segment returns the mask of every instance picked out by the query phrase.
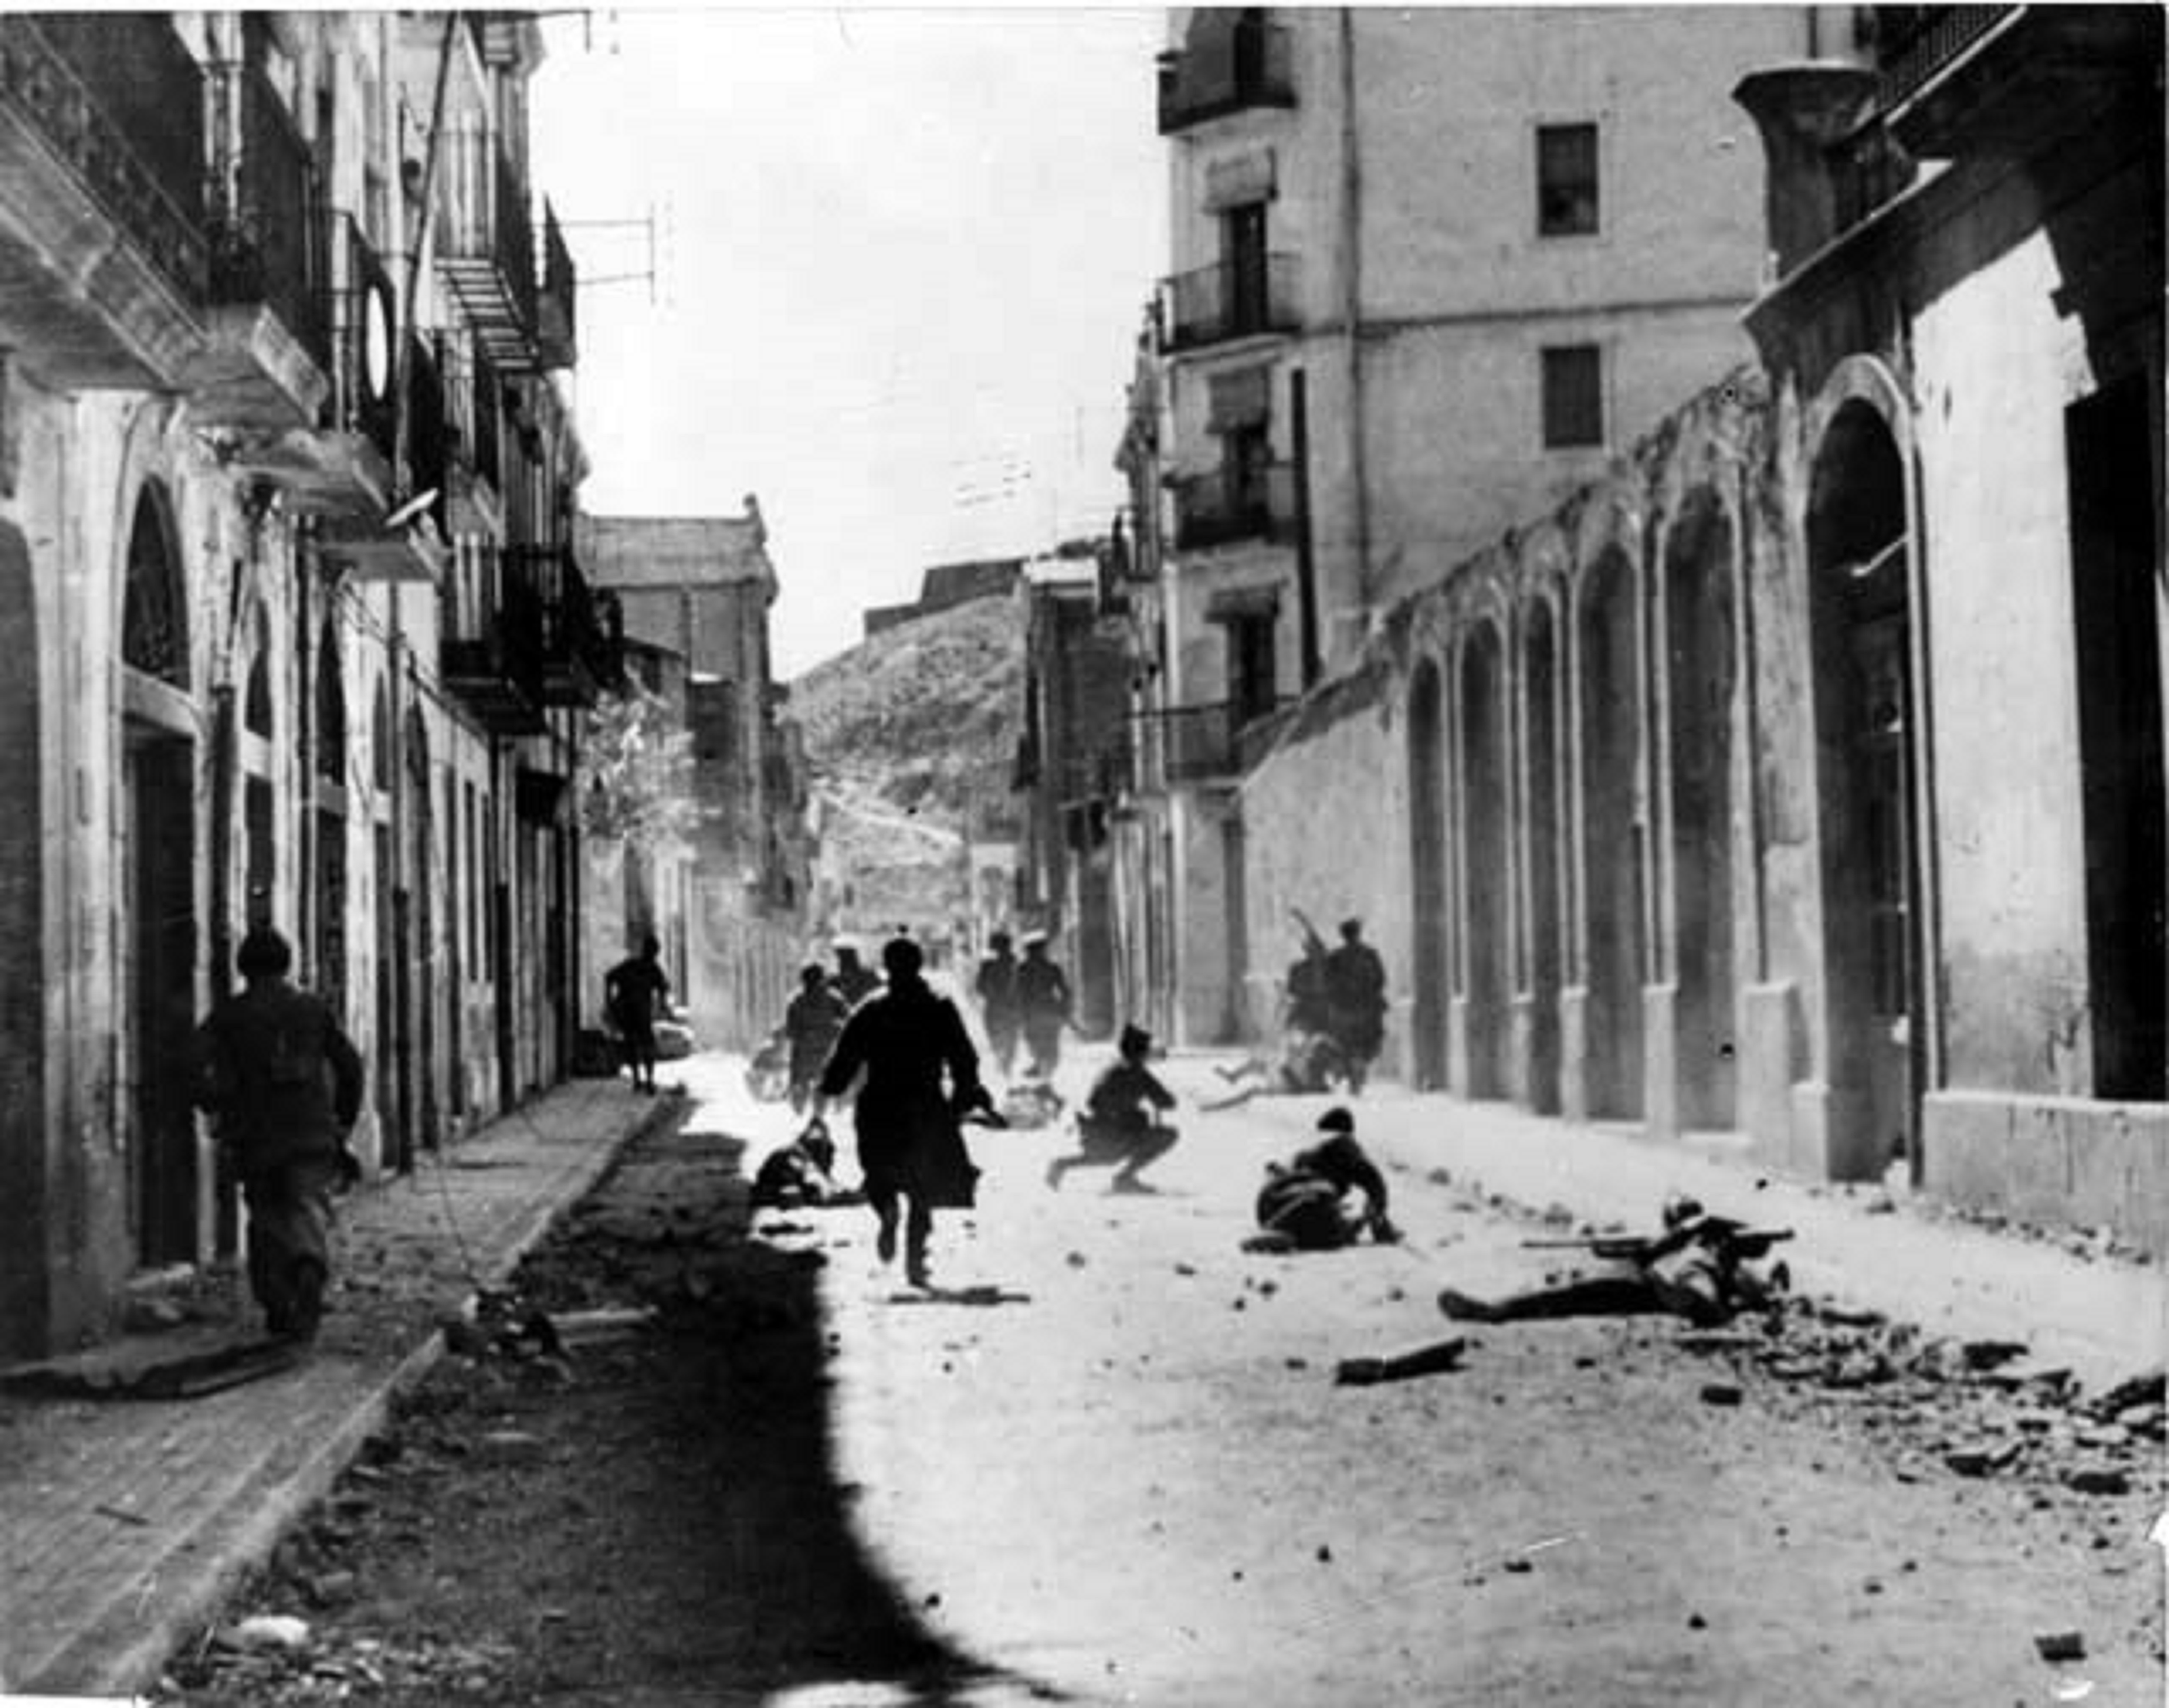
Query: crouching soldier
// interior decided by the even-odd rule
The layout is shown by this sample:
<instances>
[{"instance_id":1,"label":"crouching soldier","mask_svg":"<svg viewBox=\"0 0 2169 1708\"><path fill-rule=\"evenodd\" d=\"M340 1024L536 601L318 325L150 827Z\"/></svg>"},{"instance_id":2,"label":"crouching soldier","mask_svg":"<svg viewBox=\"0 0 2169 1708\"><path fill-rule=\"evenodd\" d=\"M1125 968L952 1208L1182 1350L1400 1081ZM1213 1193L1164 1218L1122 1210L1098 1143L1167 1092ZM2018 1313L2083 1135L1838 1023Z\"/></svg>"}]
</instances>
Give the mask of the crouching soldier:
<instances>
[{"instance_id":1,"label":"crouching soldier","mask_svg":"<svg viewBox=\"0 0 2169 1708\"><path fill-rule=\"evenodd\" d=\"M330 1274L330 1194L360 1173L344 1141L359 1114L365 1082L361 1059L323 1000L289 983L291 950L278 932L261 926L246 934L235 961L246 987L212 1014L199 1032L197 1104L215 1115L220 1144L230 1153L242 1186L249 1216L248 1265L251 1283L273 1335L306 1343L317 1333Z\"/></svg>"},{"instance_id":2,"label":"crouching soldier","mask_svg":"<svg viewBox=\"0 0 2169 1708\"><path fill-rule=\"evenodd\" d=\"M1078 1117L1080 1151L1051 1161L1046 1176L1048 1185L1058 1189L1065 1173L1075 1166L1116 1166L1110 1189L1117 1191L1148 1191L1153 1189L1138 1178L1140 1170L1170 1150L1179 1137L1175 1128L1157 1118L1175 1104L1175 1096L1145 1064L1153 1045L1150 1034L1134 1025L1127 1025L1118 1039L1118 1060L1100 1075Z\"/></svg>"},{"instance_id":3,"label":"crouching soldier","mask_svg":"<svg viewBox=\"0 0 2169 1708\"><path fill-rule=\"evenodd\" d=\"M1317 1124L1323 1140L1297 1154L1287 1164L1271 1163L1255 1204L1256 1218L1263 1232L1254 1243L1261 1248L1310 1250L1335 1249L1354 1242L1367 1232L1377 1243L1397 1242L1400 1235L1388 1216L1388 1189L1383 1176L1354 1137L1354 1117L1344 1106L1326 1110ZM1362 1208L1351 1209L1346 1201L1351 1192L1362 1194Z\"/></svg>"},{"instance_id":4,"label":"crouching soldier","mask_svg":"<svg viewBox=\"0 0 2169 1708\"><path fill-rule=\"evenodd\" d=\"M810 1122L792 1143L768 1155L759 1169L751 1191L750 1202L753 1208L793 1208L823 1205L842 1201L845 1195L834 1179L835 1147L824 1121L818 1119Z\"/></svg>"}]
</instances>

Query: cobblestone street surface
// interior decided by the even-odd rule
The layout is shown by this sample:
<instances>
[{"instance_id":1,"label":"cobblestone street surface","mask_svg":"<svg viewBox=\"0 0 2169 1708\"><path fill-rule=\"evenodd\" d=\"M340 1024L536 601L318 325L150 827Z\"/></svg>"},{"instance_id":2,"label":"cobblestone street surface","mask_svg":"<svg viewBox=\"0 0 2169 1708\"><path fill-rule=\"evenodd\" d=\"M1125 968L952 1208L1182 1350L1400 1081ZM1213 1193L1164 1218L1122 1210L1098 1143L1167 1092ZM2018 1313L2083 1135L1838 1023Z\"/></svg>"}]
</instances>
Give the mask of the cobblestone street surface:
<instances>
[{"instance_id":1,"label":"cobblestone street surface","mask_svg":"<svg viewBox=\"0 0 2169 1708\"><path fill-rule=\"evenodd\" d=\"M1001 1703L1038 1698L1145 1703L2153 1702L2162 1679L2160 1561L2146 1535L2162 1500L2161 1381L2078 1377L2051 1324L2022 1351L1828 1300L1713 1335L1660 1319L1476 1327L1459 1370L1379 1387L1336 1386L1336 1362L1439 1338L1438 1287L1489 1290L1560 1272L1562 1255L1521 1243L1596 1225L1580 1204L1516 1200L1457 1163L1410 1155L1404 1128L1479 1126L1484 1114L1384 1092L1358 1108L1391 1179L1405 1245L1286 1258L1241 1251L1261 1163L1302 1142L1324 1101L1266 1099L1186 1123L1150 1197L1109 1195L1101 1170L1044 1185L1058 1131L981 1134L982 1205L939 1226L931 1293L879 1265L863 1209L763 1212L745 1241L743 1172L791 1130L786 1111L745 1099L735 1062L700 1058L686 1133L652 1136L530 1262L330 1498L170 1663L188 1701ZM1771 1221L1751 1172L1644 1146L1652 1169L1729 1182L1710 1207ZM2159 1288L2156 1272L2001 1242L2061 1265L2065 1287ZM1831 1205L1894 1248L1953 1237L1913 1216ZM2129 1323L2073 1341L2100 1370L2158 1345ZM241 1621L266 1613L309 1621L298 1651L248 1647ZM1200 1061L1170 1071L1187 1100L1218 1084ZM1646 1226L1655 1200L1619 1203L1611 1219Z\"/></svg>"}]
</instances>

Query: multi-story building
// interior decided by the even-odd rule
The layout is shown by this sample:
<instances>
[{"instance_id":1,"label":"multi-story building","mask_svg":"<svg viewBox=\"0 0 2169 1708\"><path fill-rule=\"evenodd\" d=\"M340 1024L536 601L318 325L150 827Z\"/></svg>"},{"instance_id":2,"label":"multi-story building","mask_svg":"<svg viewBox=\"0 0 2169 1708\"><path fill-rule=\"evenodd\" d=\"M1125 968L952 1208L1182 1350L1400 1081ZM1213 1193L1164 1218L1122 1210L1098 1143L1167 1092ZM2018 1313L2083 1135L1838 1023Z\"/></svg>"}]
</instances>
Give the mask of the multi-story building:
<instances>
[{"instance_id":1,"label":"multi-story building","mask_svg":"<svg viewBox=\"0 0 2169 1708\"><path fill-rule=\"evenodd\" d=\"M35 1352L99 1333L132 1275L235 1250L240 1210L189 1104L191 1025L226 986L241 931L264 920L293 939L301 976L333 999L374 1067L358 1151L392 1168L560 1073L570 1046L578 958L571 824L562 801L576 706L613 668L608 633L562 547L582 453L551 374L572 362L573 270L546 208L540 280L525 170L525 88L542 57L535 26L514 17L209 13L15 15L0 21L0 633L19 663L0 687L0 749L16 803L0 854L0 939L10 946L0 1046L0 1346Z\"/></svg>"},{"instance_id":2,"label":"multi-story building","mask_svg":"<svg viewBox=\"0 0 2169 1708\"><path fill-rule=\"evenodd\" d=\"M1126 742L1128 668L1123 636L1104 619L1103 596L1110 542L1078 542L1027 564L1017 592L1025 609L1026 677L1015 787L1026 797L1015 859L1018 921L1047 932L1052 956L1064 966L1074 994L1076 1024L1087 1034L1104 1034L1120 1023L1111 890L1114 868L1111 813L1130 769Z\"/></svg>"},{"instance_id":3,"label":"multi-story building","mask_svg":"<svg viewBox=\"0 0 2169 1708\"><path fill-rule=\"evenodd\" d=\"M1738 318L1756 290L1764 253L1753 140L1727 92L1750 67L1813 51L1818 24L1810 8L1453 8L1444 11L1345 8L1178 10L1159 68L1159 128L1170 144L1172 269L1157 299L1160 476L1168 516L1150 542L1169 588L1148 716L1163 721L1167 786L1170 892L1160 901L1185 1039L1234 1036L1251 1024L1240 938L1242 829L1236 785L1279 709L1362 648L1379 612L1524 516L1588 480L1662 412L1750 354Z\"/></svg>"},{"instance_id":4,"label":"multi-story building","mask_svg":"<svg viewBox=\"0 0 2169 1708\"><path fill-rule=\"evenodd\" d=\"M1815 1179L1914 1180L1937 1196L2169 1248L2169 951L2162 553L2163 21L2147 8L2008 7L1867 12L1825 36L1820 60L1785 59L1737 82L1766 140L1772 277L1745 317L1762 355L1665 416L1599 476L1393 605L1357 662L1321 679L1241 781L1247 928L1255 959L1284 931L1287 907L1365 913L1388 962L1395 1058L1415 1083L1571 1118L1736 1136L1756 1160Z\"/></svg>"},{"instance_id":5,"label":"multi-story building","mask_svg":"<svg viewBox=\"0 0 2169 1708\"><path fill-rule=\"evenodd\" d=\"M797 727L784 714L789 690L772 678L768 616L779 587L758 502L749 496L742 517L582 516L582 552L597 583L620 604L628 638L670 650L685 661L697 818L692 837L691 926L685 987L695 1028L706 1044L751 1048L772 1028L794 976L811 880L804 758Z\"/></svg>"},{"instance_id":6,"label":"multi-story building","mask_svg":"<svg viewBox=\"0 0 2169 1708\"><path fill-rule=\"evenodd\" d=\"M1776 390L1775 460L1809 637L1814 743L1788 785L1788 814L1815 826L1815 861L1799 878L1819 897L1788 999L1801 1049L1757 1137L1820 1170L1857 1173L1901 1154L1930 1186L1960 1199L2108 1223L2169 1201L2169 808L2165 808L2163 503L2163 16L2152 7L1880 7L1863 13L1857 61L1773 66L1739 89L1764 131L1775 279L1748 318Z\"/></svg>"}]
</instances>

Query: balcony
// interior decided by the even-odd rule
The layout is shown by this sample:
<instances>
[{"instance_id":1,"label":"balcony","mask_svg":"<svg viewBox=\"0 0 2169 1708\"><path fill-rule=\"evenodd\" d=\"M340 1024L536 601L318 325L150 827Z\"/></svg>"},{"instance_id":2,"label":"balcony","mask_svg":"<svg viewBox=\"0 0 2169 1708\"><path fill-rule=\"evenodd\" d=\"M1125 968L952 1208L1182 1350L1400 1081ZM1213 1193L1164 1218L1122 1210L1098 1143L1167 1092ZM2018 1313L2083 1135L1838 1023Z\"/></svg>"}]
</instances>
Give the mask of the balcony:
<instances>
[{"instance_id":1,"label":"balcony","mask_svg":"<svg viewBox=\"0 0 2169 1708\"><path fill-rule=\"evenodd\" d=\"M537 333L541 364L546 369L564 369L577 366L577 269L552 209L546 199L544 207L542 280L537 303Z\"/></svg>"},{"instance_id":2,"label":"balcony","mask_svg":"<svg viewBox=\"0 0 2169 1708\"><path fill-rule=\"evenodd\" d=\"M2100 120L2114 82L2129 81L2132 94L2149 97L2158 116L2160 90L2150 85L2161 51L2161 15L2151 7L2026 5L1879 8L1889 36L1878 53L1880 110L1891 135L1911 153L1921 157L2015 157L2066 131Z\"/></svg>"},{"instance_id":3,"label":"balcony","mask_svg":"<svg viewBox=\"0 0 2169 1708\"><path fill-rule=\"evenodd\" d=\"M453 333L440 333L436 340L440 365L444 374L453 444L449 459L447 524L454 531L501 540L504 532L501 462L503 436L503 396L495 368L480 351L463 344Z\"/></svg>"},{"instance_id":4,"label":"balcony","mask_svg":"<svg viewBox=\"0 0 2169 1708\"><path fill-rule=\"evenodd\" d=\"M1291 38L1287 28L1260 23L1252 13L1201 15L1192 26L1191 44L1181 51L1161 55L1158 65L1158 130L1162 136L1177 134L1218 117L1255 109L1292 109L1298 104L1291 73ZM1217 28L1218 32L1207 40L1200 31Z\"/></svg>"},{"instance_id":5,"label":"balcony","mask_svg":"<svg viewBox=\"0 0 2169 1708\"><path fill-rule=\"evenodd\" d=\"M328 522L319 535L323 551L357 581L436 584L443 574L450 437L443 380L431 345L408 333L404 376L408 401L405 444L399 444L396 402L400 377L396 367L385 377L392 336L388 325L388 283L365 281L357 346L348 364L360 384L362 434L334 437L332 450L367 458L370 475L386 470L391 489L376 501L363 503ZM365 279L375 258L356 230L354 235L355 277Z\"/></svg>"},{"instance_id":6,"label":"balcony","mask_svg":"<svg viewBox=\"0 0 2169 1708\"><path fill-rule=\"evenodd\" d=\"M447 136L443 163L446 177L437 242L438 268L482 350L505 372L536 371L539 354L536 341L537 301L533 227L525 184L497 138L487 133L466 132Z\"/></svg>"},{"instance_id":7,"label":"balcony","mask_svg":"<svg viewBox=\"0 0 2169 1708\"><path fill-rule=\"evenodd\" d=\"M1161 284L1164 349L1169 354L1195 350L1244 338L1287 335L1300 329L1298 257L1274 253L1246 263L1224 261L1166 279Z\"/></svg>"},{"instance_id":8,"label":"balcony","mask_svg":"<svg viewBox=\"0 0 2169 1708\"><path fill-rule=\"evenodd\" d=\"M1257 733L1292 702L1283 698L1266 697L1168 709L1148 716L1159 724L1159 753L1164 775L1170 783L1226 783L1238 779L1260 756L1263 744Z\"/></svg>"},{"instance_id":9,"label":"balcony","mask_svg":"<svg viewBox=\"0 0 2169 1708\"><path fill-rule=\"evenodd\" d=\"M258 68L228 64L216 68L211 80L215 135L208 287L209 336L186 375L194 412L206 424L251 433L314 425L329 393L334 362L329 221L313 157L278 95Z\"/></svg>"},{"instance_id":10,"label":"balcony","mask_svg":"<svg viewBox=\"0 0 2169 1708\"><path fill-rule=\"evenodd\" d=\"M523 565L509 554L503 560L498 595L493 609L456 615L448 623L440 650L440 674L447 689L461 700L490 734L509 737L541 734L546 729L544 651L545 618L541 595Z\"/></svg>"},{"instance_id":11,"label":"balcony","mask_svg":"<svg viewBox=\"0 0 2169 1708\"><path fill-rule=\"evenodd\" d=\"M541 693L544 705L591 706L602 691L621 684L621 620L617 617L616 600L594 597L570 546L525 546L509 548L503 554L506 577L534 588L539 603Z\"/></svg>"},{"instance_id":12,"label":"balcony","mask_svg":"<svg viewBox=\"0 0 2169 1708\"><path fill-rule=\"evenodd\" d=\"M209 265L202 181L205 160L202 72L163 13L17 13L0 16L0 338L26 370L52 387L179 389L184 364L200 339Z\"/></svg>"},{"instance_id":13,"label":"balcony","mask_svg":"<svg viewBox=\"0 0 2169 1708\"><path fill-rule=\"evenodd\" d=\"M1171 482L1175 499L1175 545L1178 551L1196 551L1249 542L1292 544L1298 528L1292 464L1276 462L1251 469L1225 468L1204 474L1177 478Z\"/></svg>"},{"instance_id":14,"label":"balcony","mask_svg":"<svg viewBox=\"0 0 2169 1708\"><path fill-rule=\"evenodd\" d=\"M246 439L235 452L236 471L278 485L292 512L352 524L370 526L378 522L394 503L397 427L396 349L397 301L389 273L356 222L349 217L340 221L338 287L331 294L329 402L317 420L276 436Z\"/></svg>"}]
</instances>

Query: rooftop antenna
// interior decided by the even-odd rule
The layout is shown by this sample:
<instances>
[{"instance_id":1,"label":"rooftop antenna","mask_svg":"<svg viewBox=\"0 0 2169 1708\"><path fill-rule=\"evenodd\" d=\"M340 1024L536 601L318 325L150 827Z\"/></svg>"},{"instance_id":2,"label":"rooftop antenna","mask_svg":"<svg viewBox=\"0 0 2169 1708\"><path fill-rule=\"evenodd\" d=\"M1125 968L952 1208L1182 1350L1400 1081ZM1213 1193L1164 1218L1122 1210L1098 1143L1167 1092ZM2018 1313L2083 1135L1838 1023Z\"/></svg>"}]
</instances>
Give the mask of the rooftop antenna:
<instances>
[{"instance_id":1,"label":"rooftop antenna","mask_svg":"<svg viewBox=\"0 0 2169 1708\"><path fill-rule=\"evenodd\" d=\"M581 289L631 283L646 283L651 306L656 303L659 271L658 226L662 223L656 205L651 204L645 216L584 220L559 220L560 231L584 230L642 231L646 234L646 268L632 271L594 275L582 274L578 280ZM662 215L667 219L667 204Z\"/></svg>"}]
</instances>

